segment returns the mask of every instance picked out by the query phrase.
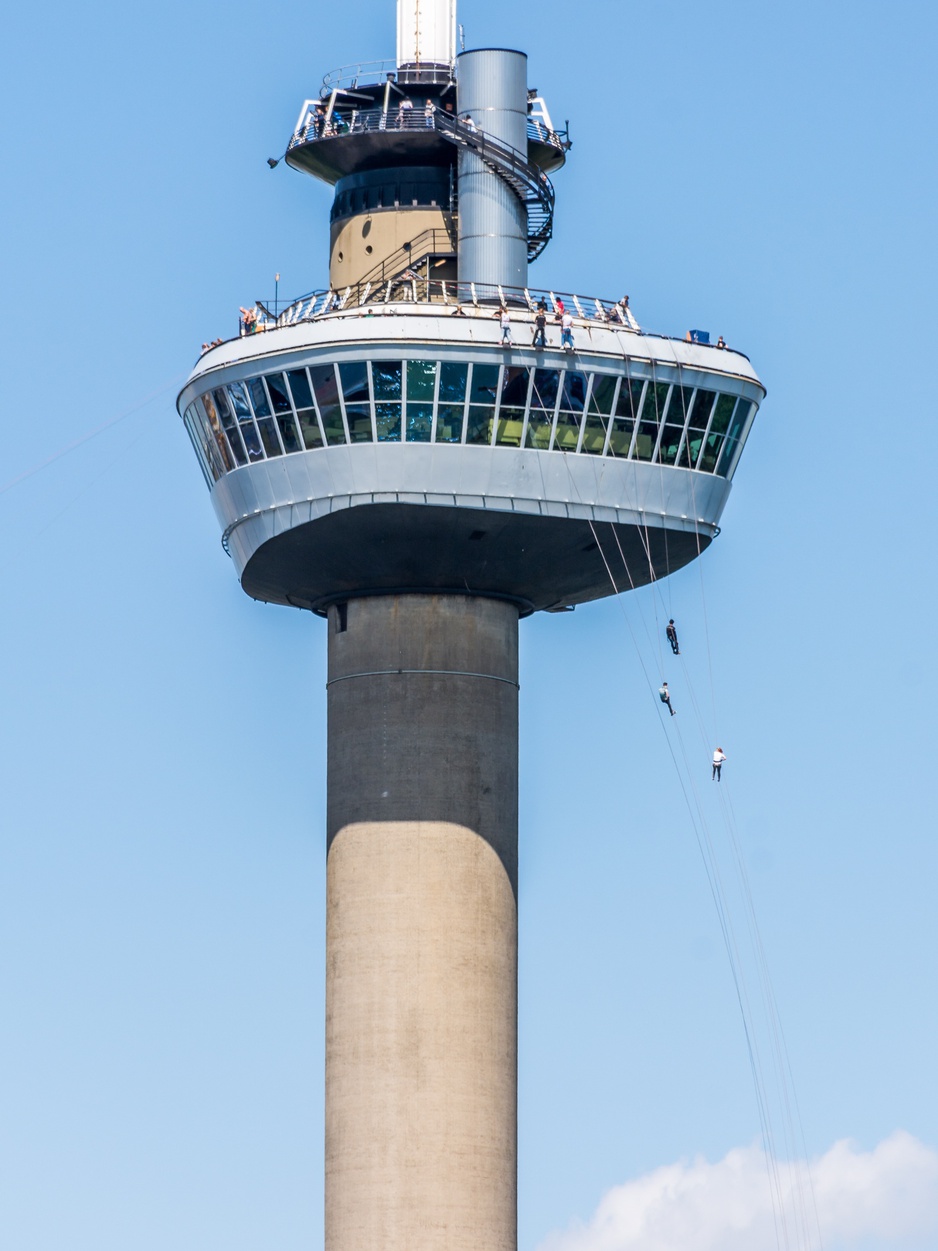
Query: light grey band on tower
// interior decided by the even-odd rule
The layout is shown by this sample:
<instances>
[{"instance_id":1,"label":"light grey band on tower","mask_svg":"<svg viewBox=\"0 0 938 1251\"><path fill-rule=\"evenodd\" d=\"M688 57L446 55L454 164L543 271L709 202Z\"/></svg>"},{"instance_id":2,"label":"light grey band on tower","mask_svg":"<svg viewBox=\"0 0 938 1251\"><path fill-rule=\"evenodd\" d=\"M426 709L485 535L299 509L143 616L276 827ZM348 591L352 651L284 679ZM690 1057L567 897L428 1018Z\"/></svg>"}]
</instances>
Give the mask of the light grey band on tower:
<instances>
[{"instance_id":1,"label":"light grey band on tower","mask_svg":"<svg viewBox=\"0 0 938 1251\"><path fill-rule=\"evenodd\" d=\"M461 677L502 682L520 689L520 684L515 680L491 674L453 670L431 669L387 669L341 675L334 678L327 682L327 689L335 683L355 679L368 678L384 676L399 676L419 674L424 674L432 676L442 676Z\"/></svg>"}]
</instances>

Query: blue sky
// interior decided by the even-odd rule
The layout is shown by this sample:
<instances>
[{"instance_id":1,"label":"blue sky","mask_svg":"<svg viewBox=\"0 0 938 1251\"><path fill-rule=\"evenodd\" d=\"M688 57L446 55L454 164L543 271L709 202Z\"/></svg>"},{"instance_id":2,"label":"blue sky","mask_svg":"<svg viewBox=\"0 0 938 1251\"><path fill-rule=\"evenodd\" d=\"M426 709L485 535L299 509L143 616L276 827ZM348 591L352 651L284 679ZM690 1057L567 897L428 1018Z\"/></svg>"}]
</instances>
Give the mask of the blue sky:
<instances>
[{"instance_id":1,"label":"blue sky","mask_svg":"<svg viewBox=\"0 0 938 1251\"><path fill-rule=\"evenodd\" d=\"M661 667L655 629L666 607L680 623L686 669L668 672L708 826L732 881L729 831L710 785L707 754L716 733L730 758L725 773L791 1061L808 1157L820 1161L828 1251L926 1251L938 1238L935 758L935 400L935 7L922 4L659 5L461 2L468 45L521 46L557 120L570 117L574 149L561 176L555 242L532 270L532 283L616 297L627 290L642 324L671 334L702 326L748 352L768 388L714 547L652 595L527 621L522 630L520 1248L633 1251L626 1226L671 1177L679 1197L707 1167L746 1177L759 1124L740 1016L707 880L643 667ZM7 17L3 263L0 665L0 1073L0 1228L16 1251L247 1251L321 1246L325 636L319 620L252 602L240 592L172 400L201 342L234 329L238 305L271 294L276 271L288 296L324 283L329 191L264 158L282 151L302 99L339 63L394 55L391 0L313 7L168 2L157 9L22 5ZM694 1246L678 1229L642 1251L737 1251L730 1233L700 1217ZM123 412L129 416L33 476L7 484ZM846 1194L876 1197L867 1225L845 1220ZM752 1251L762 1251L758 1187L752 1180ZM702 734L688 713L691 690L704 710ZM731 916L745 932L744 901L731 898Z\"/></svg>"}]
</instances>

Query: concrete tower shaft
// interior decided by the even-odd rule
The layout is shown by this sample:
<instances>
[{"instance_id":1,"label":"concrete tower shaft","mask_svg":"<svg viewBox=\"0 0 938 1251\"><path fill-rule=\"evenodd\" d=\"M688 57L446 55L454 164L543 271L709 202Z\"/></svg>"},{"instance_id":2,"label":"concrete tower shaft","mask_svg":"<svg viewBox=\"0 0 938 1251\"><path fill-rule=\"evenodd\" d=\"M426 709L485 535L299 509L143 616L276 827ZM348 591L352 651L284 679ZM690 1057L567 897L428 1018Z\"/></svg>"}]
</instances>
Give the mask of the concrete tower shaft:
<instances>
[{"instance_id":1,"label":"concrete tower shaft","mask_svg":"<svg viewBox=\"0 0 938 1251\"><path fill-rule=\"evenodd\" d=\"M514 1251L516 1243L516 1145L518 608L506 601L465 596L393 595L352 600L329 610L326 1123L326 1251L440 1251Z\"/></svg>"},{"instance_id":2,"label":"concrete tower shaft","mask_svg":"<svg viewBox=\"0 0 938 1251\"><path fill-rule=\"evenodd\" d=\"M451 67L454 63L456 44L456 0L398 0L397 15L397 64L400 69L424 67Z\"/></svg>"}]
</instances>

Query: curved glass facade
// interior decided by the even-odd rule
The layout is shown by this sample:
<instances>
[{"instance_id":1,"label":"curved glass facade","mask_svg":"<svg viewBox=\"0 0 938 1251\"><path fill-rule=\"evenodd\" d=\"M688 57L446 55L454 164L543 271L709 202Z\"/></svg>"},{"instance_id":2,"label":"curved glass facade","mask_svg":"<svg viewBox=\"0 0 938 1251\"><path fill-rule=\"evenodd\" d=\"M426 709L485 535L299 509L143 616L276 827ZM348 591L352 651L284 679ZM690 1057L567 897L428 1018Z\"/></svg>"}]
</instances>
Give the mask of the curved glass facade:
<instances>
[{"instance_id":1,"label":"curved glass facade","mask_svg":"<svg viewBox=\"0 0 938 1251\"><path fill-rule=\"evenodd\" d=\"M714 389L661 381L636 365L630 374L555 368L395 358L323 364L269 373L209 389L185 409L184 420L209 485L235 468L264 459L341 444L388 442L491 445L637 460L730 476L754 408L753 401Z\"/></svg>"}]
</instances>

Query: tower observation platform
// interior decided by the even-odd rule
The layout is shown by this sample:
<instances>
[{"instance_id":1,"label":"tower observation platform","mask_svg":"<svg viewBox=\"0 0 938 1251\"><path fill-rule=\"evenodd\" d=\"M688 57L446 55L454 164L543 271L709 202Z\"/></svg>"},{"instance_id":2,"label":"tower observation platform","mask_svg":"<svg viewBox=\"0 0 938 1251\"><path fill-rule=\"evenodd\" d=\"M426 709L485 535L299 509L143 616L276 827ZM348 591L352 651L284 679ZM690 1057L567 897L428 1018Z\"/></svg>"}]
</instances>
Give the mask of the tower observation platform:
<instances>
[{"instance_id":1,"label":"tower observation platform","mask_svg":"<svg viewBox=\"0 0 938 1251\"><path fill-rule=\"evenodd\" d=\"M567 609L666 576L699 556L715 538L742 451L765 391L747 357L734 349L647 332L625 300L560 291L528 279L554 232L554 175L563 169L571 145L527 76L527 57L516 50L485 48L456 54L456 0L398 0L398 58L333 72L302 106L286 145L285 164L333 186L327 282L281 309L251 309L237 336L204 350L177 403L205 477L228 551L244 590L255 599L307 609L328 619L326 1251L516 1251L517 651L519 619L535 611ZM609 575L625 564L620 586Z\"/></svg>"}]
</instances>

